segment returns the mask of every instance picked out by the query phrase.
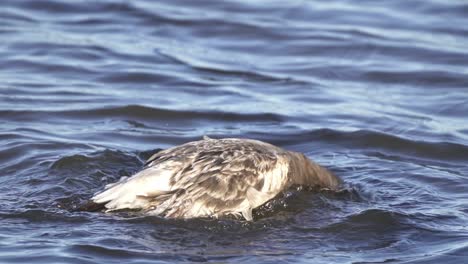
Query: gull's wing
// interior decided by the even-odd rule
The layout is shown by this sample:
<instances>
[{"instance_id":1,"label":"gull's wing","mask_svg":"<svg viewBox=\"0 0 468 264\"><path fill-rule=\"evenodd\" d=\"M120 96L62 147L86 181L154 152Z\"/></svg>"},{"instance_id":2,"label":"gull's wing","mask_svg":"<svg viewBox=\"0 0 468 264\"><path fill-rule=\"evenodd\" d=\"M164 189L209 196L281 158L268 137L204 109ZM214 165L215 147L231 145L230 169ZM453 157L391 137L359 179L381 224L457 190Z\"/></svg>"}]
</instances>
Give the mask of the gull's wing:
<instances>
[{"instance_id":1,"label":"gull's wing","mask_svg":"<svg viewBox=\"0 0 468 264\"><path fill-rule=\"evenodd\" d=\"M204 140L192 142L155 153L148 161L144 169L133 176L114 185L100 193L96 194L91 200L97 203L105 203L105 207L109 210L115 210L129 208L143 208L154 206L156 200L160 205L162 196L169 202L164 203L164 208L159 208L158 212L163 212L170 217L193 217L223 213L227 211L233 213L240 213L248 220L252 219L251 210L261 205L283 190L287 180L288 163L283 150L262 142L251 140L227 139L217 140L206 138Z\"/></svg>"},{"instance_id":2,"label":"gull's wing","mask_svg":"<svg viewBox=\"0 0 468 264\"><path fill-rule=\"evenodd\" d=\"M234 213L241 213L247 220L251 220L251 210L261 205L275 196L283 190L287 180L288 162L284 155L284 151L256 141L244 141L226 140L217 144L198 145L193 155L186 155L192 158L174 177L174 188L185 190L182 200L190 201L169 211L168 214L173 216L184 215L191 217L201 214L216 214L223 211L230 210Z\"/></svg>"}]
</instances>

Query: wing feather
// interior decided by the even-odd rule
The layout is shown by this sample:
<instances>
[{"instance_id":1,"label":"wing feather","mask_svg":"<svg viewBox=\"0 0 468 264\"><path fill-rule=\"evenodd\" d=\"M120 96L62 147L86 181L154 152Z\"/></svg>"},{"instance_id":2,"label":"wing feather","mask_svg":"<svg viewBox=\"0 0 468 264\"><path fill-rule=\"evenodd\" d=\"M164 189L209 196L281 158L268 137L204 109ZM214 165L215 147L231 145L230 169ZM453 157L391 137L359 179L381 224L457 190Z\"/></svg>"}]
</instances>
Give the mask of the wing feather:
<instances>
[{"instance_id":1,"label":"wing feather","mask_svg":"<svg viewBox=\"0 0 468 264\"><path fill-rule=\"evenodd\" d=\"M287 174L287 166L278 171L278 166L285 165L281 158L281 152L273 152L271 147L263 147L253 144L234 144L230 147L225 144L221 147L214 147L207 149L199 148L197 152L189 166L185 167L176 182L175 187L184 189L186 192L184 196L201 204L186 209L186 214L197 214L201 210L197 207L204 206L212 215L227 208L232 208L233 212L242 213L247 220L249 210L259 206L277 195L282 189L284 181L272 179L273 176L283 180ZM265 188L266 183L270 184Z\"/></svg>"}]
</instances>

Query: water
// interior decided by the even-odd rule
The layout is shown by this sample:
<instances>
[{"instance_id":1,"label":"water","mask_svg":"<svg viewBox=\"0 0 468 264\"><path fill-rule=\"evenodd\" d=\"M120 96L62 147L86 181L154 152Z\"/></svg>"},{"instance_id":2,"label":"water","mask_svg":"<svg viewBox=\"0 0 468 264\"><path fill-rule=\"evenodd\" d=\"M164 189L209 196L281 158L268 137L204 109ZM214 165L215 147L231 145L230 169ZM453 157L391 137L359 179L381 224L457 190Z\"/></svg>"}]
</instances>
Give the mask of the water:
<instances>
[{"instance_id":1,"label":"water","mask_svg":"<svg viewBox=\"0 0 468 264\"><path fill-rule=\"evenodd\" d=\"M0 18L0 263L170 263L174 262L263 263L465 263L468 259L468 29L468 4L464 1L425 0L420 1L124 1L2 0ZM140 169L144 160L154 151L197 139L206 134L215 137L245 137L258 139L301 152L332 170L346 182L345 191L338 193L289 191L255 213L256 221L251 223L230 219L169 220L126 212L112 214L77 212L72 210L105 185Z\"/></svg>"}]
</instances>

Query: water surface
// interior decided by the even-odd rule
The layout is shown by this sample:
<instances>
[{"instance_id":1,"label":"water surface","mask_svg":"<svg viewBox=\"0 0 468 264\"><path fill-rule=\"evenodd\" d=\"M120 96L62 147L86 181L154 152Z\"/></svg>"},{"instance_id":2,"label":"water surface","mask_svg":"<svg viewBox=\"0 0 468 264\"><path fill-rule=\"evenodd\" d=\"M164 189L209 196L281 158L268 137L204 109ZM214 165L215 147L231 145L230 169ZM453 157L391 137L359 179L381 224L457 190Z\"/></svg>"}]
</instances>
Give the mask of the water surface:
<instances>
[{"instance_id":1,"label":"water surface","mask_svg":"<svg viewBox=\"0 0 468 264\"><path fill-rule=\"evenodd\" d=\"M464 1L426 0L422 1L123 1L6 0L0 10L0 263L171 263L175 262L262 263L465 263L468 258L468 29L468 4ZM260 139L288 149L301 152L332 170L347 183L341 193L288 191L255 213L256 221L251 223L230 219L169 220L126 212L112 214L77 212L73 209L107 184L141 169L144 160L156 150L199 139L204 135Z\"/></svg>"}]
</instances>

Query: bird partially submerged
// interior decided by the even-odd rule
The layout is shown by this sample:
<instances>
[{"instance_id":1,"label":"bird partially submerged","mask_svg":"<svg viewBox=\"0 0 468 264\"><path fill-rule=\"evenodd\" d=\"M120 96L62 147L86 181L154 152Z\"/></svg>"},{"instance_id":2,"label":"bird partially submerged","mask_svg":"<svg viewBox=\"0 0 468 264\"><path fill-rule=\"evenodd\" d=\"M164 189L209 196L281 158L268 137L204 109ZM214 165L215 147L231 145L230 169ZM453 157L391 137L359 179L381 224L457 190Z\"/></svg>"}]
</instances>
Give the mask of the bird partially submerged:
<instances>
[{"instance_id":1,"label":"bird partially submerged","mask_svg":"<svg viewBox=\"0 0 468 264\"><path fill-rule=\"evenodd\" d=\"M217 217L229 214L241 215L247 220L252 221L252 209L257 208L293 185L309 186L337 190L341 180L326 169L313 162L300 153L285 150L267 143L255 140L230 138L222 139L212 139L204 136L203 140L191 142L161 151L149 158L143 169L131 177L122 179L116 183L107 185L104 191L97 193L91 198L92 204L103 206L106 212L124 209L139 209L150 215L159 215L170 218Z\"/></svg>"}]
</instances>

